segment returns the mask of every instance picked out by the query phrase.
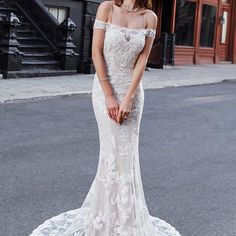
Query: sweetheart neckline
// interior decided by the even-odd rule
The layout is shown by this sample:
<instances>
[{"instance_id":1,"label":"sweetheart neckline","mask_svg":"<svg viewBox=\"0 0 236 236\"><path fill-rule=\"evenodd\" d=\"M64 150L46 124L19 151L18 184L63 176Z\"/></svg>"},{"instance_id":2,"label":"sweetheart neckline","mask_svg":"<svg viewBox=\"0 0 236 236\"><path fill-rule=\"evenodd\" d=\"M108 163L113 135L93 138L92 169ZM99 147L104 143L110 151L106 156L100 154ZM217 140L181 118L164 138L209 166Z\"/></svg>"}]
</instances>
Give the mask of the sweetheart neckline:
<instances>
[{"instance_id":1,"label":"sweetheart neckline","mask_svg":"<svg viewBox=\"0 0 236 236\"><path fill-rule=\"evenodd\" d=\"M131 28L124 26L123 26L109 22L106 22L101 20L95 19L95 20L103 23L108 25L115 26L116 27L125 29L130 30L134 30L138 31L143 30L148 30L157 31L151 28L142 28L144 27L140 28Z\"/></svg>"}]
</instances>

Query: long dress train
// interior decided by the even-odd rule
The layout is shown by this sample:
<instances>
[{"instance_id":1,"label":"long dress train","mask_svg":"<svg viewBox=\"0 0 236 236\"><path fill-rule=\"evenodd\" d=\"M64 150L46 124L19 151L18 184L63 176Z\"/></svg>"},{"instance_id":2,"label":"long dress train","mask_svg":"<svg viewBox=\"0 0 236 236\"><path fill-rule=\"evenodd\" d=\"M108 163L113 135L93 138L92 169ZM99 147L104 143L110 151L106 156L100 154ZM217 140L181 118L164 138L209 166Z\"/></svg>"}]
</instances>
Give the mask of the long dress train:
<instances>
[{"instance_id":1,"label":"long dress train","mask_svg":"<svg viewBox=\"0 0 236 236\"><path fill-rule=\"evenodd\" d=\"M93 85L92 98L92 102L99 132L100 147L99 160L96 176L86 197L81 207L77 209L72 210L62 213L47 220L35 229L30 236L180 236L179 232L172 226L163 220L150 215L147 208L144 195L140 171L139 158L139 128L143 110L144 100L144 93L142 80L138 86L130 116L122 125L118 125L107 116L103 91L96 73L95 73ZM135 62L145 43L145 37L155 37L156 30L150 29L133 29L95 19L94 28L105 29L104 50L104 56L107 72L110 78L110 83L119 102L121 101L124 96L131 81L134 66Z\"/></svg>"}]
</instances>

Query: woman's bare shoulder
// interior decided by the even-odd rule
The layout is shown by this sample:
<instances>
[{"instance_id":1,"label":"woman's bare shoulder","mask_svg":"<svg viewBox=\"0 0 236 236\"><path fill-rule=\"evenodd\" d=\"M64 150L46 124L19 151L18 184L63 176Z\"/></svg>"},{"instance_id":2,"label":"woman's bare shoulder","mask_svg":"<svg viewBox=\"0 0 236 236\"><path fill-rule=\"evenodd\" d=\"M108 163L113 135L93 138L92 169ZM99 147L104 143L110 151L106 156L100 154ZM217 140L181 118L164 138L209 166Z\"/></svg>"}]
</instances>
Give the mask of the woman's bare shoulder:
<instances>
[{"instance_id":1,"label":"woman's bare shoulder","mask_svg":"<svg viewBox=\"0 0 236 236\"><path fill-rule=\"evenodd\" d=\"M156 14L153 10L147 9L148 17L155 20L156 19L157 21L157 17L158 18Z\"/></svg>"},{"instance_id":2,"label":"woman's bare shoulder","mask_svg":"<svg viewBox=\"0 0 236 236\"><path fill-rule=\"evenodd\" d=\"M106 11L110 11L111 7L113 3L113 1L107 0L105 1L104 1L99 4L99 8L102 10Z\"/></svg>"},{"instance_id":3,"label":"woman's bare shoulder","mask_svg":"<svg viewBox=\"0 0 236 236\"><path fill-rule=\"evenodd\" d=\"M97 11L96 18L104 21L107 21L108 20L112 7L111 9L112 3L112 1L108 0L101 2L98 7Z\"/></svg>"},{"instance_id":4,"label":"woman's bare shoulder","mask_svg":"<svg viewBox=\"0 0 236 236\"><path fill-rule=\"evenodd\" d=\"M101 2L98 7L97 11L96 18L106 21L107 21L107 20L109 17L111 9L112 3L112 1L108 0Z\"/></svg>"},{"instance_id":5,"label":"woman's bare shoulder","mask_svg":"<svg viewBox=\"0 0 236 236\"><path fill-rule=\"evenodd\" d=\"M147 24L149 28L151 28L156 29L157 25L158 18L155 12L149 9L147 9Z\"/></svg>"}]
</instances>

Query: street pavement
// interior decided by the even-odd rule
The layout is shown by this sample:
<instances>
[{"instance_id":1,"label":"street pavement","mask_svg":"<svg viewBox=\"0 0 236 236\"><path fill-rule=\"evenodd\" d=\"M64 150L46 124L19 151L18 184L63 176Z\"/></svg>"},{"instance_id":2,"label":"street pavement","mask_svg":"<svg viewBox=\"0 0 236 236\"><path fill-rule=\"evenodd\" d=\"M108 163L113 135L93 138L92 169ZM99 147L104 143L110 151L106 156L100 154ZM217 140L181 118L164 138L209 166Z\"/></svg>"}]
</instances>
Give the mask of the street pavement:
<instances>
[{"instance_id":1,"label":"street pavement","mask_svg":"<svg viewBox=\"0 0 236 236\"><path fill-rule=\"evenodd\" d=\"M140 158L142 177L146 201L151 214L165 220L178 229L182 236L236 236L236 206L235 202L236 188L236 85L235 81L208 85L145 90L145 103L140 132ZM90 93L77 95L36 100L22 100L12 103L4 103L0 105L0 225L0 236L27 236L37 226L47 219L62 212L80 207L88 191L96 172L99 150L99 144L97 126L93 112Z\"/></svg>"},{"instance_id":2,"label":"street pavement","mask_svg":"<svg viewBox=\"0 0 236 236\"><path fill-rule=\"evenodd\" d=\"M71 95L85 93L91 93L94 74L75 74L77 75L49 77L17 79L0 79L0 102L7 102L22 99L36 99L54 96ZM158 69L152 69L144 72L143 78L144 89L155 89L159 88L184 86L214 83L231 80L236 80L236 64L217 64L215 65L201 65L187 66L167 67L173 69L166 69L162 70Z\"/></svg>"}]
</instances>

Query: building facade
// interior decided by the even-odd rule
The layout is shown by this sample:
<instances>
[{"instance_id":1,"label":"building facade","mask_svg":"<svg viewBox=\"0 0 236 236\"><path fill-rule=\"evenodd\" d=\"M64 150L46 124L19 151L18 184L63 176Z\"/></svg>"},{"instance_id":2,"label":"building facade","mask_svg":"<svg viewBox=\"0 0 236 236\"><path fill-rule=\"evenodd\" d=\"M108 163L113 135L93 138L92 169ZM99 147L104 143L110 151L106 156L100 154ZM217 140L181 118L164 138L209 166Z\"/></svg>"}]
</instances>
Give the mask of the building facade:
<instances>
[{"instance_id":1,"label":"building facade","mask_svg":"<svg viewBox=\"0 0 236 236\"><path fill-rule=\"evenodd\" d=\"M157 30L159 36L163 32L175 33L175 65L188 64L213 64L223 62L227 62L236 63L236 0L160 0L154 2L153 10L155 11L159 19ZM154 48L152 51L152 56L157 53Z\"/></svg>"},{"instance_id":2,"label":"building facade","mask_svg":"<svg viewBox=\"0 0 236 236\"><path fill-rule=\"evenodd\" d=\"M91 56L91 46L92 42L93 26L98 5L102 2L99 0L0 0L0 72L6 75L5 77L19 77L56 74L75 73L94 73L94 67ZM153 0L153 10L158 16L157 34L148 61L148 66L162 69L165 64L176 65L199 64L236 63L236 0Z\"/></svg>"},{"instance_id":3,"label":"building facade","mask_svg":"<svg viewBox=\"0 0 236 236\"><path fill-rule=\"evenodd\" d=\"M163 50L160 42L160 38L164 32L175 35L174 60L174 65L199 64L215 64L223 62L236 63L236 0L153 0L153 10L158 16L157 36L152 49L148 64L157 68L163 58ZM98 4L102 1L87 1L82 8L81 1L61 0L42 0L45 5L53 7L67 7L71 17L78 26L75 35L75 44L80 48L82 65L81 71L93 71L90 57L91 53L89 48L91 44L91 29ZM79 17L81 12L84 17Z\"/></svg>"}]
</instances>

